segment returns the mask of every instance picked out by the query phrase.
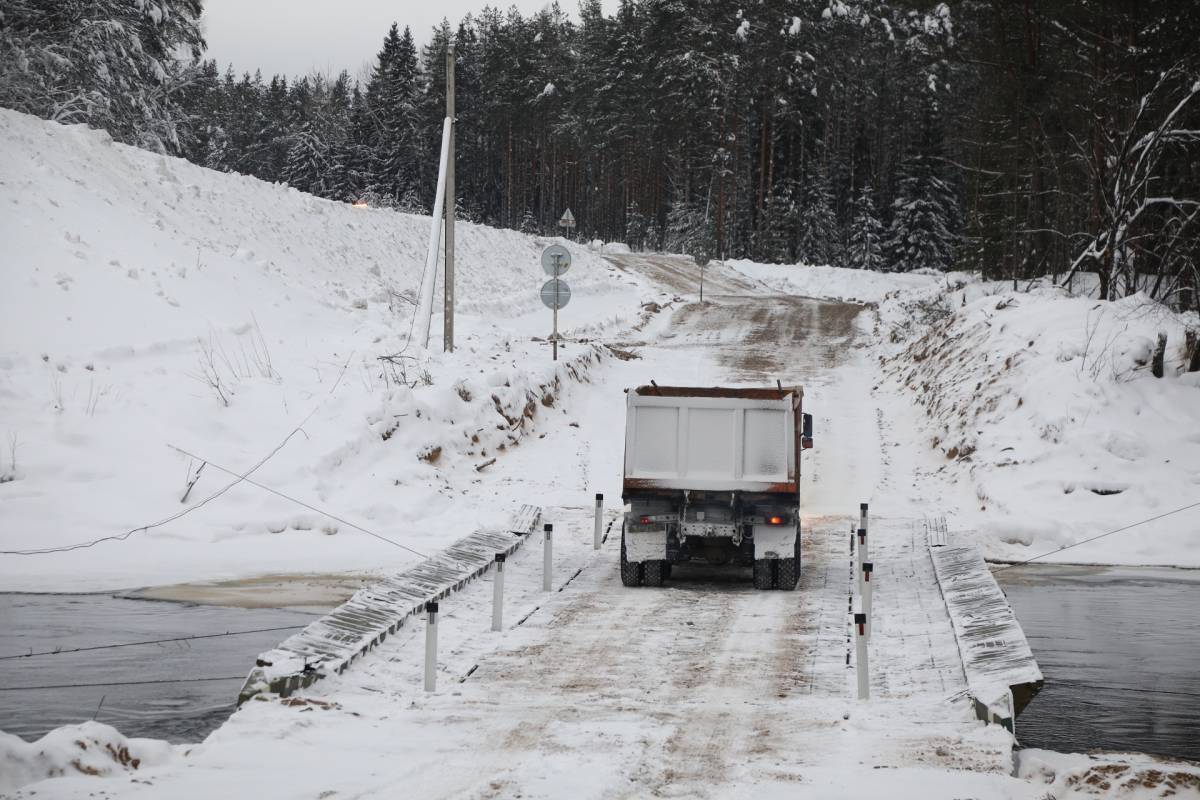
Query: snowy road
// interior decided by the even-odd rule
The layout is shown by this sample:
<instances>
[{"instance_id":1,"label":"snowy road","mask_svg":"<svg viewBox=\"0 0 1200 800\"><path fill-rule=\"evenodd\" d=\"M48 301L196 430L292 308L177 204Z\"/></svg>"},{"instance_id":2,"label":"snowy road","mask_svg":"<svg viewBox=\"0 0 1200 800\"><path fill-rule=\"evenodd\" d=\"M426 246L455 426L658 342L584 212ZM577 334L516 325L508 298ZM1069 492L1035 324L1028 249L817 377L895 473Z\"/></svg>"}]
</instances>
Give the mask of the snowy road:
<instances>
[{"instance_id":1,"label":"snowy road","mask_svg":"<svg viewBox=\"0 0 1200 800\"><path fill-rule=\"evenodd\" d=\"M931 775L972 796L1011 796L1011 739L1005 732L972 722L955 644L924 545L908 519L884 517L873 527L878 578L872 704L853 701L853 673L848 666L848 516L860 499L876 499L887 428L870 393L870 374L856 342L863 331L859 307L776 296L716 267L710 280L723 291L704 306L681 301L641 330L640 359L612 364L601 388L577 413L592 426L563 429L584 462L610 470L619 465L621 437L596 432L621 422L621 387L656 379L661 383L801 382L820 422L816 449L803 466L806 513L802 581L796 592L755 592L746 573L678 568L666 589L623 588L617 575L618 535L593 554L588 508L568 505L546 510L555 523L558 593L540 593L540 547L531 542L509 565L506 632L489 633L491 586L487 578L443 602L439 693L421 692L422 625L403 629L348 673L315 685L309 695L334 707L253 702L188 756L136 783L108 783L121 796L205 797L249 793L262 797L752 797L791 795L802 785L825 797L858 797L873 787L894 796L924 791ZM540 459L562 457L563 441L534 443L511 454L494 487L533 493L536 484L520 476ZM679 293L685 291L681 260L625 256L614 261ZM81 796L97 788L84 780L58 781L63 796ZM564 468L558 480L578 493L579 477ZM932 768L964 769L950 780Z\"/></svg>"}]
</instances>

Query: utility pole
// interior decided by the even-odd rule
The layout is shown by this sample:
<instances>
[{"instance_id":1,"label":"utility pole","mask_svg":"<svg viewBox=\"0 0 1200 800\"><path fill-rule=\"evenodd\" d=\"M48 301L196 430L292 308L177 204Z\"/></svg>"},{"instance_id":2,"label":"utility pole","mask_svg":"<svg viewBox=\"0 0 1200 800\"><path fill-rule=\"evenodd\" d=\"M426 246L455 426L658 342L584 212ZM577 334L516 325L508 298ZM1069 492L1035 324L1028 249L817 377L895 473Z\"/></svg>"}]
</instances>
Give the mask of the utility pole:
<instances>
[{"instance_id":1,"label":"utility pole","mask_svg":"<svg viewBox=\"0 0 1200 800\"><path fill-rule=\"evenodd\" d=\"M454 349L454 223L456 210L455 169L456 122L455 111L455 44L449 43L447 47L446 66L446 117L450 121L449 152L446 181L445 214L444 351L451 353Z\"/></svg>"}]
</instances>

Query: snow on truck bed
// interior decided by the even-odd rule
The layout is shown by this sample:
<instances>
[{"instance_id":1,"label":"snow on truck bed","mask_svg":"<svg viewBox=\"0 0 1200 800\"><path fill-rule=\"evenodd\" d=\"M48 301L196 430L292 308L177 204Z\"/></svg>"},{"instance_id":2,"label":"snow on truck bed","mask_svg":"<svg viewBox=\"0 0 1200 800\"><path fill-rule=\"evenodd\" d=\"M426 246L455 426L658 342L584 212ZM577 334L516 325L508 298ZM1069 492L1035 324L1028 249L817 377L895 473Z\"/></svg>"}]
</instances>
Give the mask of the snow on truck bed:
<instances>
[{"instance_id":1,"label":"snow on truck bed","mask_svg":"<svg viewBox=\"0 0 1200 800\"><path fill-rule=\"evenodd\" d=\"M501 525L520 498L478 498L451 506L452 484L525 434L541 434L601 356L591 347L567 346L556 366L532 336L547 335L551 316L538 301L540 239L466 223L457 227L458 350L442 355L440 315L434 315L431 354L410 348L389 364L378 358L403 352L429 236L429 218L320 200L280 185L214 171L112 142L105 133L0 110L0 281L0 550L47 548L123 533L180 512L188 483L209 458L186 502L196 503L231 482L216 466L244 471L280 447L254 475L256 480L430 553L478 527ZM415 558L259 489L242 484L195 513L122 542L51 556L0 556L0 582L7 590L110 589L281 572L385 569ZM588 335L637 317L638 285L587 250L572 244L572 304L560 317L566 332Z\"/></svg>"}]
</instances>

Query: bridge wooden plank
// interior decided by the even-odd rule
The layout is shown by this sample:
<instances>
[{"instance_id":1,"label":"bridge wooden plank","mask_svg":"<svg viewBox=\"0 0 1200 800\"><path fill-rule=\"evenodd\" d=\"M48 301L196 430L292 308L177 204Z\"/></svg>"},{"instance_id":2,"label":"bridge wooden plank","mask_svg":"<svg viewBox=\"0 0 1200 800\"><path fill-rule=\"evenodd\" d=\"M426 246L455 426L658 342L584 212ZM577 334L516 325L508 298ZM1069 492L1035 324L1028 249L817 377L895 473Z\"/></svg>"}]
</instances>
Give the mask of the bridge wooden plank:
<instances>
[{"instance_id":1,"label":"bridge wooden plank","mask_svg":"<svg viewBox=\"0 0 1200 800\"><path fill-rule=\"evenodd\" d=\"M952 621L970 691L976 700L986 706L1006 705L1009 690L1013 692L1015 706L1011 713L1018 713L1042 685L1043 676L1013 611L978 548L948 541L944 532L939 536L929 528L929 550L936 577Z\"/></svg>"},{"instance_id":2,"label":"bridge wooden plank","mask_svg":"<svg viewBox=\"0 0 1200 800\"><path fill-rule=\"evenodd\" d=\"M401 626L405 620L421 612L426 602L446 596L492 567L496 553L510 554L522 545L540 519L541 507L524 504L516 511L504 531L478 531L460 539L439 553L395 575L387 577L357 592L345 603L286 639L277 647L260 655L239 694L239 703L260 692L273 691L285 696L314 682L326 674L340 673L351 663Z\"/></svg>"}]
</instances>

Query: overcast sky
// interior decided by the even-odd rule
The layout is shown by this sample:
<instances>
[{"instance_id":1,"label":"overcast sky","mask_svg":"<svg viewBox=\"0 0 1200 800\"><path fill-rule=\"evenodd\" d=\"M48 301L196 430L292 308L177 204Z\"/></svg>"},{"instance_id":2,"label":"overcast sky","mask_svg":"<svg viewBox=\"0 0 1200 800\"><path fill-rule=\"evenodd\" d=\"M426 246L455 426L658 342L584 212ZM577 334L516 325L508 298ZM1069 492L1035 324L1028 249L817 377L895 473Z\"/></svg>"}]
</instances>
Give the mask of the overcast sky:
<instances>
[{"instance_id":1,"label":"overcast sky","mask_svg":"<svg viewBox=\"0 0 1200 800\"><path fill-rule=\"evenodd\" d=\"M279 72L291 76L317 70L335 74L345 68L354 76L376 55L392 21L411 27L419 45L428 43L430 29L446 17L455 25L469 12L479 11L489 0L280 0L205 0L203 18L208 46L207 57L216 59L223 69L231 61L238 72L260 68L266 77ZM548 4L546 0L492 0L489 4L505 8L515 5L524 14L533 14ZM561 0L561 7L577 19L577 0ZM602 0L606 13L614 13L618 0Z\"/></svg>"}]
</instances>

